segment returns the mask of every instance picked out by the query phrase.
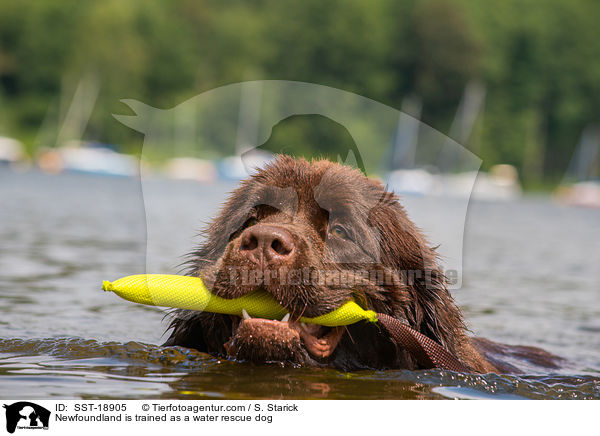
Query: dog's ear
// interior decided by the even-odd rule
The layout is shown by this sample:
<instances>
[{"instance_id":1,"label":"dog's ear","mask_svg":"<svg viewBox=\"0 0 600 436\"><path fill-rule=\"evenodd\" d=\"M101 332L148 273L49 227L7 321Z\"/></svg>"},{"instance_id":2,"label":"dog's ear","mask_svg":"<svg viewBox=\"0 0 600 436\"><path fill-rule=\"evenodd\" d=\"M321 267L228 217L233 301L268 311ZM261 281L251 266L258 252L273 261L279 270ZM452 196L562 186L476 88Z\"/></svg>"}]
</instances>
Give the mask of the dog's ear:
<instances>
[{"instance_id":1,"label":"dog's ear","mask_svg":"<svg viewBox=\"0 0 600 436\"><path fill-rule=\"evenodd\" d=\"M429 245L420 231L409 218L395 195L384 191L378 204L370 211L369 222L380 231L381 251L381 260L383 265L396 271L402 278L402 289L390 289L393 298L395 293L403 293L402 299L396 298L405 302L400 309L413 328L448 348L452 353L458 344L459 337L465 329L461 313L448 290L446 278L438 263L438 255Z\"/></svg>"}]
</instances>

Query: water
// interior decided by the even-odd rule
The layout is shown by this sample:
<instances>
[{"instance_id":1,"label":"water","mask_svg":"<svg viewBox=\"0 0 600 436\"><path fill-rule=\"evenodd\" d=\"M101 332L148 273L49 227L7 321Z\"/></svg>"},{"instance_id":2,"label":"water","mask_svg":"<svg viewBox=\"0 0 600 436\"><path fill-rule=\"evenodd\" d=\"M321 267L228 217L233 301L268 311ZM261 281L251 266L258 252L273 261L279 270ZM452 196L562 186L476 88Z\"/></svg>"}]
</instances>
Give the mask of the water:
<instances>
[{"instance_id":1,"label":"water","mask_svg":"<svg viewBox=\"0 0 600 436\"><path fill-rule=\"evenodd\" d=\"M540 346L572 361L561 373L512 376L457 374L438 370L416 371L365 371L346 373L333 370L283 367L276 365L259 366L222 360L183 348L161 348L165 323L161 309L128 303L100 290L102 280L146 271L146 234L148 230L149 271L176 272L183 255L199 240L193 236L214 213L234 184L205 185L155 179L142 187L135 180L78 175L47 176L36 172L16 173L0 167L0 398L12 399L59 398L162 398L166 399L203 398L302 398L426 399L449 398L600 398L600 211L560 207L545 198L530 198L508 203L471 203L465 232L464 287L454 292L474 334L503 342ZM410 198L407 203L415 217L425 210L443 215L454 203ZM151 214L147 227L145 209ZM433 235L440 229L425 229Z\"/></svg>"}]
</instances>

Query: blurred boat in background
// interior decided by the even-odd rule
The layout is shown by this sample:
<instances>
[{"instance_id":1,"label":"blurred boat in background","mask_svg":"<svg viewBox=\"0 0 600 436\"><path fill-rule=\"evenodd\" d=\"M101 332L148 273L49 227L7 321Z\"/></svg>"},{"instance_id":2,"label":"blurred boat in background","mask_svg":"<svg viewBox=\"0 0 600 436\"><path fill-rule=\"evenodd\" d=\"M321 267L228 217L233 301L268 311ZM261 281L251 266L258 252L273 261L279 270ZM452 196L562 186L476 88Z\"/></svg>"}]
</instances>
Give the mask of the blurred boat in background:
<instances>
[{"instance_id":1,"label":"blurred boat in background","mask_svg":"<svg viewBox=\"0 0 600 436\"><path fill-rule=\"evenodd\" d=\"M470 172L454 174L449 174L441 176L442 179L440 195L451 197L456 197L468 195L470 187L472 186L470 197L477 200L498 201L512 200L521 196L522 190L517 171L514 166L506 164L500 164L492 167L489 172Z\"/></svg>"},{"instance_id":2,"label":"blurred boat in background","mask_svg":"<svg viewBox=\"0 0 600 436\"><path fill-rule=\"evenodd\" d=\"M566 205L584 207L600 208L600 128L590 125L583 131L579 145L574 155L568 168L563 182L554 192L554 197L558 202Z\"/></svg>"},{"instance_id":3,"label":"blurred boat in background","mask_svg":"<svg viewBox=\"0 0 600 436\"><path fill-rule=\"evenodd\" d=\"M258 149L253 149L236 156L229 156L218 161L217 166L220 179L225 180L236 181L244 179L253 173L256 168L262 168L276 157L271 153Z\"/></svg>"},{"instance_id":4,"label":"blurred boat in background","mask_svg":"<svg viewBox=\"0 0 600 436\"><path fill-rule=\"evenodd\" d=\"M573 184L569 186L561 186L556 190L555 195L559 202L567 205L583 207L600 208L600 181L587 181Z\"/></svg>"},{"instance_id":5,"label":"blurred boat in background","mask_svg":"<svg viewBox=\"0 0 600 436\"><path fill-rule=\"evenodd\" d=\"M134 156L117 152L115 145L82 140L100 90L100 82L94 73L88 73L79 80L65 114L58 126L55 135L50 109L40 129L38 139L41 144L36 159L38 167L43 171L49 174L57 174L63 172L73 172L98 175L124 177L132 177L139 174L139 160ZM63 86L62 99L66 101L68 94Z\"/></svg>"},{"instance_id":6,"label":"blurred boat in background","mask_svg":"<svg viewBox=\"0 0 600 436\"><path fill-rule=\"evenodd\" d=\"M7 137L0 137L0 164L17 164L26 161L27 159L23 144L18 140L13 138Z\"/></svg>"},{"instance_id":7,"label":"blurred boat in background","mask_svg":"<svg viewBox=\"0 0 600 436\"><path fill-rule=\"evenodd\" d=\"M455 198L471 198L479 200L500 201L515 199L523 194L517 170L513 165L501 164L493 166L488 173L477 170L481 161L460 144L469 143L475 123L482 111L486 90L481 82L474 81L467 83L450 130L449 135L441 148L436 150L427 142L427 138L419 138L422 125L420 119L422 108L421 99L413 95L404 99L400 118L392 141L390 162L385 162L390 170L385 178L388 188L401 195L429 196Z\"/></svg>"},{"instance_id":8,"label":"blurred boat in background","mask_svg":"<svg viewBox=\"0 0 600 436\"><path fill-rule=\"evenodd\" d=\"M47 148L42 150L39 154L37 160L38 165L42 171L53 174L66 171L110 176L127 177L132 177L139 174L139 161L135 156L119 153L113 150L110 145L92 142L70 141L63 146L56 148Z\"/></svg>"},{"instance_id":9,"label":"blurred boat in background","mask_svg":"<svg viewBox=\"0 0 600 436\"><path fill-rule=\"evenodd\" d=\"M496 201L502 201L516 199L522 195L522 190L517 171L512 165L500 164L492 167L489 173L480 171L472 171L453 174L436 174L421 168L408 170L397 170L389 173L386 180L388 188L401 195L432 196L454 198L472 198L477 200Z\"/></svg>"},{"instance_id":10,"label":"blurred boat in background","mask_svg":"<svg viewBox=\"0 0 600 436\"><path fill-rule=\"evenodd\" d=\"M214 183L218 178L218 171L215 165L212 161L208 160L189 157L178 157L168 160L164 168L164 174L169 178L179 180L190 180L205 183Z\"/></svg>"},{"instance_id":11,"label":"blurred boat in background","mask_svg":"<svg viewBox=\"0 0 600 436\"><path fill-rule=\"evenodd\" d=\"M392 171L387 175L386 182L389 189L401 195L410 195L421 196L432 195L439 190L439 178L435 175L422 168L414 169L401 169Z\"/></svg>"}]
</instances>

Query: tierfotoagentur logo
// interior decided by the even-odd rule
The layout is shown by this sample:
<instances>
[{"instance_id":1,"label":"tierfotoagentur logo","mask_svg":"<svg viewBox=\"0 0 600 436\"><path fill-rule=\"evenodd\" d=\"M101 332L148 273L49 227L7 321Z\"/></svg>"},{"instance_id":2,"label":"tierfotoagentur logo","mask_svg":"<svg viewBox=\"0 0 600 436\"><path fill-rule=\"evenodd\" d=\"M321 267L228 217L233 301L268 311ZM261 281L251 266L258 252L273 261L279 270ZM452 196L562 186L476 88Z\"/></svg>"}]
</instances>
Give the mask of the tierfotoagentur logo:
<instances>
[{"instance_id":1,"label":"tierfotoagentur logo","mask_svg":"<svg viewBox=\"0 0 600 436\"><path fill-rule=\"evenodd\" d=\"M16 429L24 429L28 430L37 429L48 429L51 412L45 408L32 402L21 401L23 402L17 402L10 405L4 405L6 418L6 430L10 433L14 433Z\"/></svg>"}]
</instances>

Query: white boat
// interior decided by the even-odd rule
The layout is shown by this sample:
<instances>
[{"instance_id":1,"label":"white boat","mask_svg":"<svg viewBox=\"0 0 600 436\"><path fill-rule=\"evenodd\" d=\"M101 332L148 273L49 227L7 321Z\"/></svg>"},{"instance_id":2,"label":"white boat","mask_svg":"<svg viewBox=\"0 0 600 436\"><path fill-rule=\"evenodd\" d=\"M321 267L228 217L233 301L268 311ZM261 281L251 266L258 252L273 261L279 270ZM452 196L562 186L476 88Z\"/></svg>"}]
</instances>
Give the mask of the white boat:
<instances>
[{"instance_id":1,"label":"white boat","mask_svg":"<svg viewBox=\"0 0 600 436\"><path fill-rule=\"evenodd\" d=\"M571 206L595 208L600 208L600 181L586 181L572 184L572 185L559 187L555 193L555 196L560 203Z\"/></svg>"},{"instance_id":2,"label":"white boat","mask_svg":"<svg viewBox=\"0 0 600 436\"><path fill-rule=\"evenodd\" d=\"M266 164L274 159L274 155L268 152L258 149L254 149L237 156L229 156L219 161L217 165L219 171L219 175L222 179L229 180L241 180L246 178L257 168L263 168Z\"/></svg>"},{"instance_id":3,"label":"white boat","mask_svg":"<svg viewBox=\"0 0 600 436\"><path fill-rule=\"evenodd\" d=\"M23 144L19 141L13 138L5 137L0 137L0 163L16 163L24 160L26 156Z\"/></svg>"},{"instance_id":4,"label":"white boat","mask_svg":"<svg viewBox=\"0 0 600 436\"><path fill-rule=\"evenodd\" d=\"M522 190L518 175L516 168L511 165L503 164L492 166L489 173L478 171L440 175L441 181L438 185L442 188L438 194L450 197L463 197L468 196L474 200L501 201L511 200L521 196Z\"/></svg>"},{"instance_id":5,"label":"white boat","mask_svg":"<svg viewBox=\"0 0 600 436\"><path fill-rule=\"evenodd\" d=\"M424 169L419 168L415 169L401 169L390 172L387 176L386 180L388 188L400 195L412 195L421 196L432 195L439 191L439 185L440 181L437 175L432 174Z\"/></svg>"},{"instance_id":6,"label":"white boat","mask_svg":"<svg viewBox=\"0 0 600 436\"><path fill-rule=\"evenodd\" d=\"M419 137L421 102L418 98L406 98L403 102L403 110L393 142L391 161L392 170L388 174L386 179L389 188L400 194L457 198L469 198L489 200L505 200L518 197L521 193L517 170L512 166L506 164L493 166L488 174L474 170L479 166L475 155L470 155L465 148L462 152L459 145L468 143L474 125L482 110L485 96L485 87L480 82L470 82L466 87L445 143L438 155L430 153L429 162L425 165L417 159L417 146L428 146L426 137L420 144Z\"/></svg>"},{"instance_id":7,"label":"white boat","mask_svg":"<svg viewBox=\"0 0 600 436\"><path fill-rule=\"evenodd\" d=\"M177 157L169 160L166 164L164 169L165 175L169 178L179 180L191 180L206 183L213 183L218 177L218 172L216 167L211 161L207 160L188 157Z\"/></svg>"},{"instance_id":8,"label":"white boat","mask_svg":"<svg viewBox=\"0 0 600 436\"><path fill-rule=\"evenodd\" d=\"M66 171L109 176L132 177L139 174L139 162L136 157L116 152L110 148L101 144L81 143L77 141L71 141L64 146L53 149L48 149L42 150L38 158L38 165L44 171L50 173L55 173Z\"/></svg>"}]
</instances>

